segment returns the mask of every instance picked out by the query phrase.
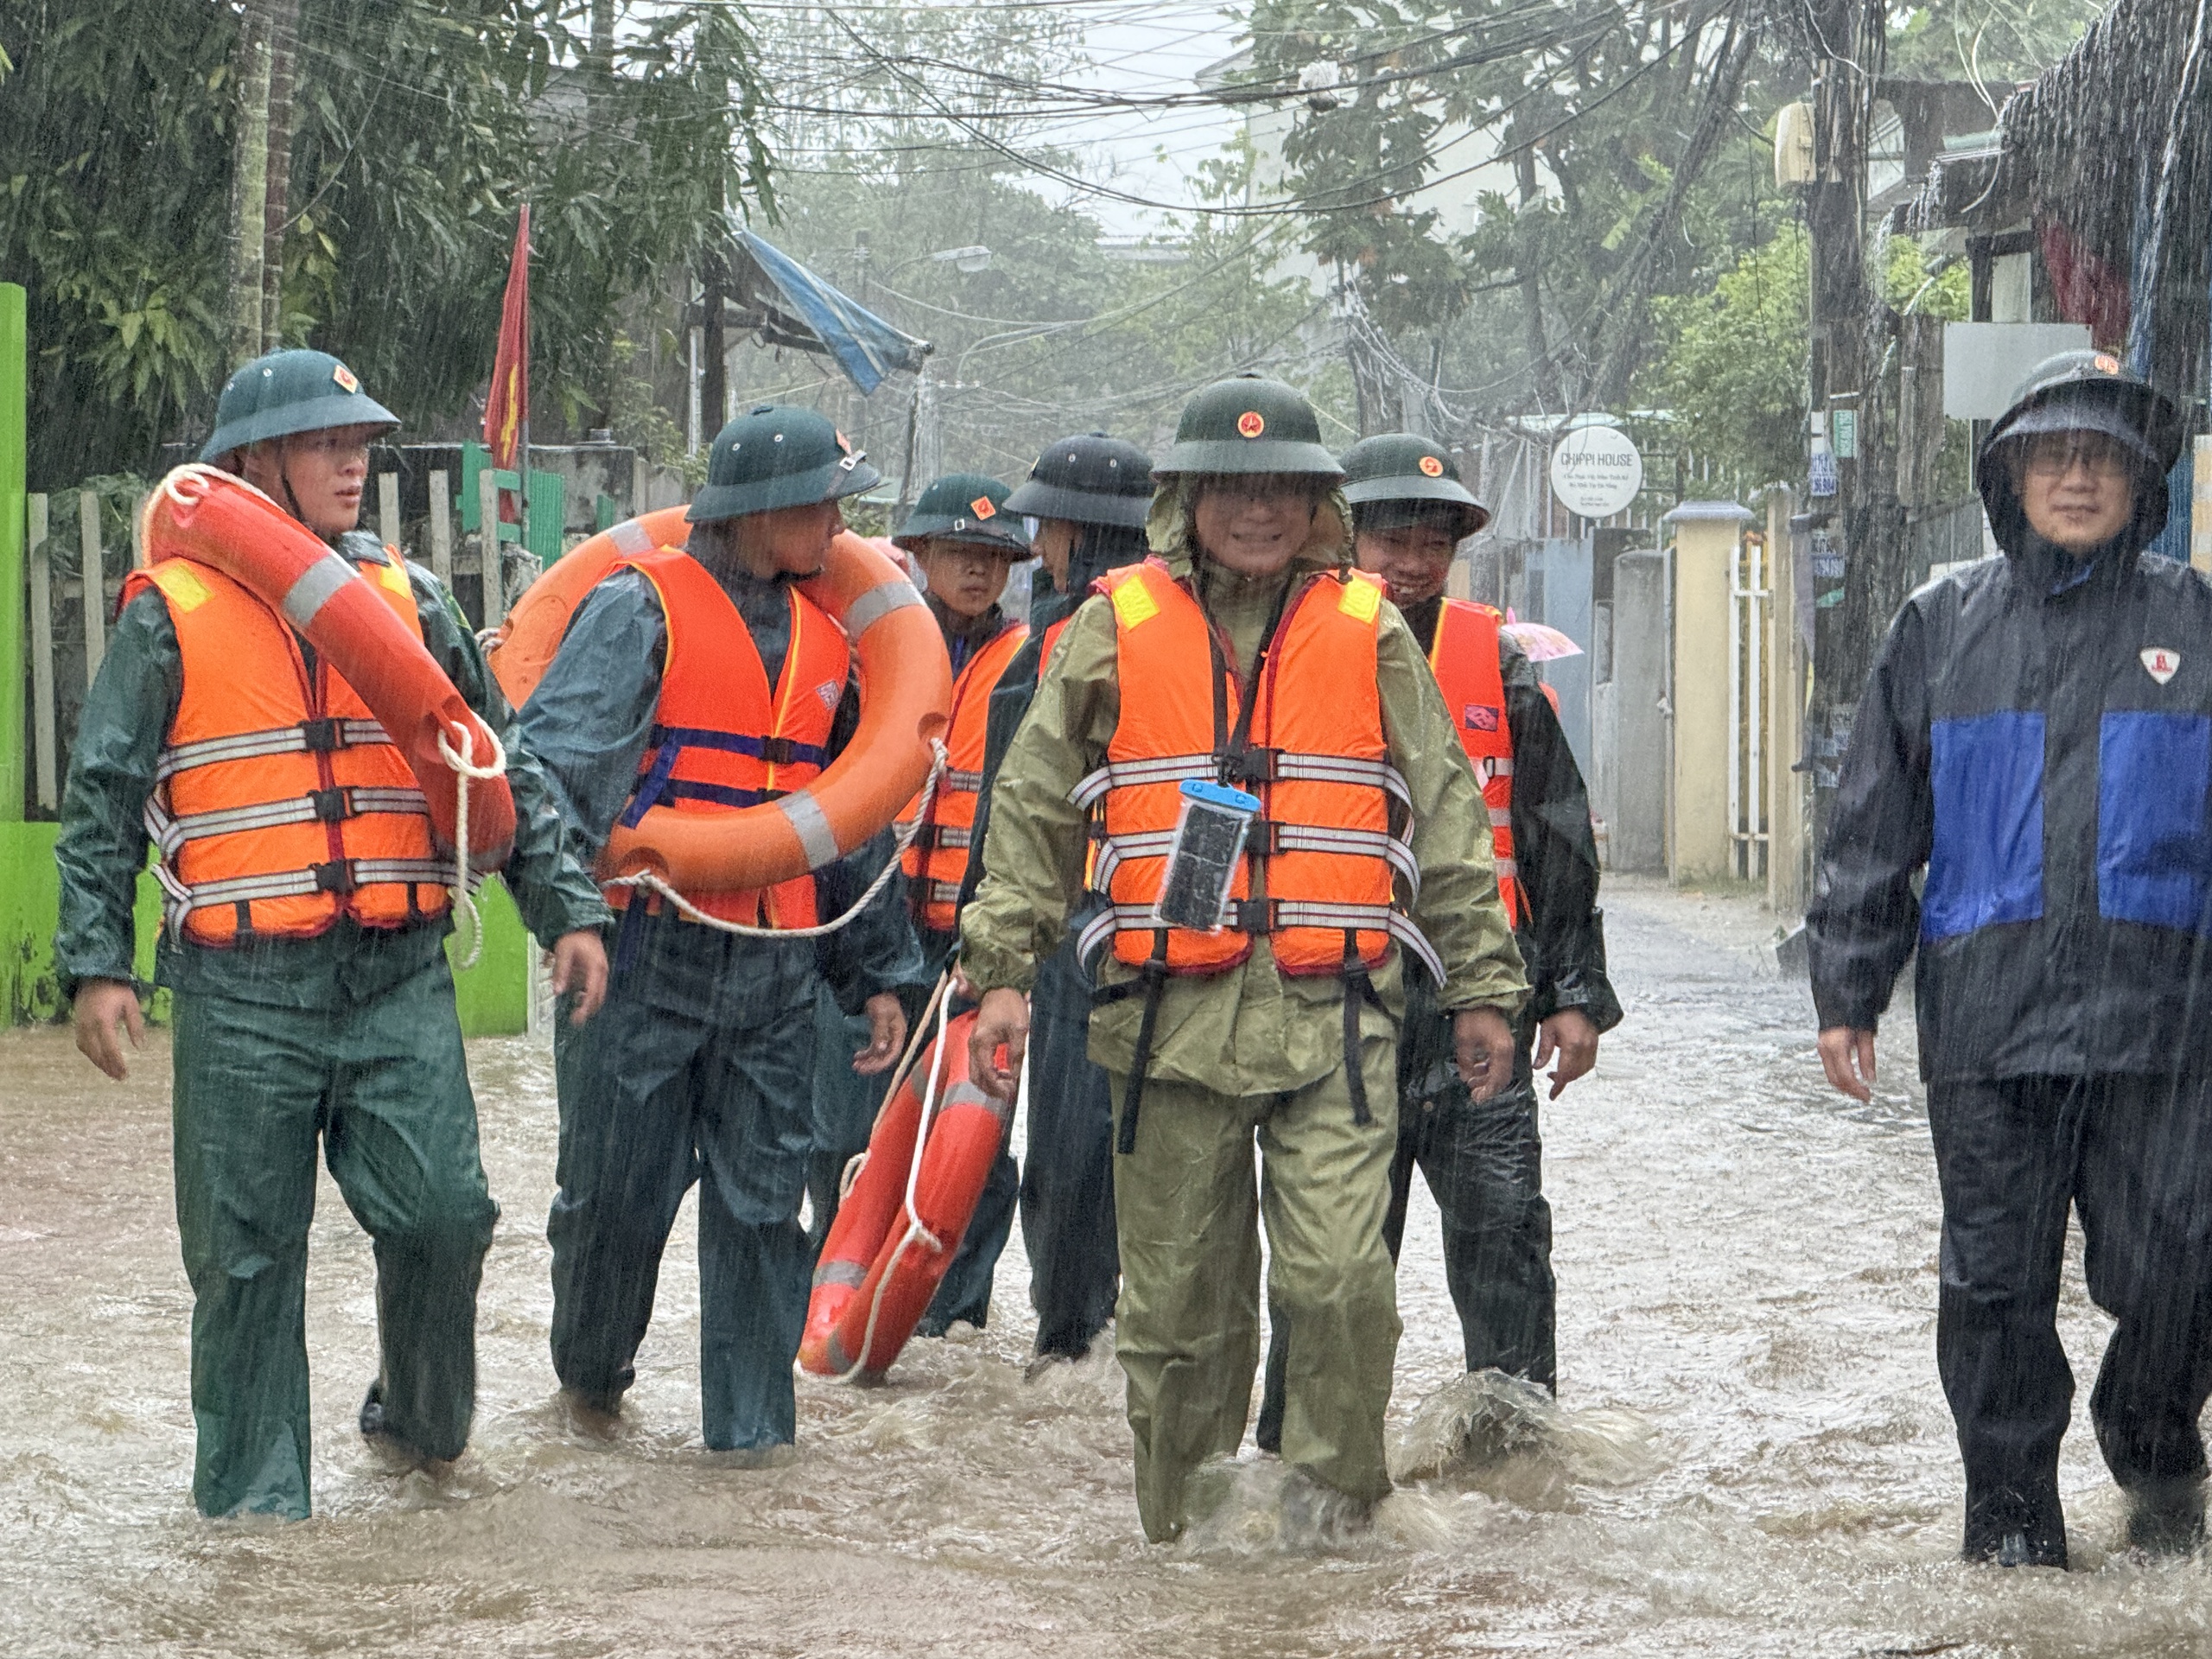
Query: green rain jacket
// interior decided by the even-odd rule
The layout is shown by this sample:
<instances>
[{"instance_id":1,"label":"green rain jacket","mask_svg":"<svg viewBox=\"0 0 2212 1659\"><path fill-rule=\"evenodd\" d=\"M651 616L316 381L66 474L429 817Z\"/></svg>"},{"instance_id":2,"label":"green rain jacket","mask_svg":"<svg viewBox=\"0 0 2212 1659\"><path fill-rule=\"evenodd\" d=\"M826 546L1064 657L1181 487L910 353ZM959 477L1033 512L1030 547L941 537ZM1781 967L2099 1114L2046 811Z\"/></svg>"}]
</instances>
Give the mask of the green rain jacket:
<instances>
[{"instance_id":1,"label":"green rain jacket","mask_svg":"<svg viewBox=\"0 0 2212 1659\"><path fill-rule=\"evenodd\" d=\"M1083 883L1087 823L1068 795L1103 760L1118 720L1117 641L1111 605L1095 596L1078 607L1064 632L995 785L982 885L962 916L963 968L979 990L1032 988L1039 965L1057 947ZM1446 968L1442 1008L1496 1007L1510 1020L1529 995L1522 962L1497 893L1486 808L1421 648L1394 606L1383 607L1377 645L1381 698L1390 761L1404 777L1414 807L1409 837L1423 880L1412 913ZM1340 978L1281 975L1263 938L1243 964L1217 976L1170 978L1161 1000L1147 1074L1236 1096L1294 1090L1323 1079L1344 1063ZM1199 569L1198 593L1248 671L1284 584L1349 563L1348 512L1337 494L1317 514L1313 535L1282 576L1254 582L1194 560L1191 480L1174 481L1156 495L1147 536L1178 579ZM1090 1054L1107 1070L1126 1074L1132 1065L1143 999L1129 996L1093 1012ZM1384 1009L1362 1008L1363 1034L1390 1036L1405 1006L1398 952L1373 976ZM1116 986L1138 977L1108 950L1100 955L1098 983Z\"/></svg>"},{"instance_id":2,"label":"green rain jacket","mask_svg":"<svg viewBox=\"0 0 2212 1659\"><path fill-rule=\"evenodd\" d=\"M143 811L155 787L159 752L181 702L181 651L164 601L149 591L125 606L108 641L100 672L85 702L70 762L56 854L62 882L55 960L65 1001L88 978L133 978L135 890L149 850ZM531 931L547 947L565 932L608 923L612 917L590 875L563 845L562 824L541 769L512 730L512 716L456 603L430 572L408 565L427 649L467 702L502 738L518 818L514 848L502 874ZM435 958L452 925L443 918L434 924L392 930L363 929L346 920L315 938L272 939L234 949L207 948L162 939L157 953L156 981L181 992L304 1009L332 1008L396 984ZM373 536L357 531L339 538L337 549L359 564L381 563L384 550Z\"/></svg>"}]
</instances>

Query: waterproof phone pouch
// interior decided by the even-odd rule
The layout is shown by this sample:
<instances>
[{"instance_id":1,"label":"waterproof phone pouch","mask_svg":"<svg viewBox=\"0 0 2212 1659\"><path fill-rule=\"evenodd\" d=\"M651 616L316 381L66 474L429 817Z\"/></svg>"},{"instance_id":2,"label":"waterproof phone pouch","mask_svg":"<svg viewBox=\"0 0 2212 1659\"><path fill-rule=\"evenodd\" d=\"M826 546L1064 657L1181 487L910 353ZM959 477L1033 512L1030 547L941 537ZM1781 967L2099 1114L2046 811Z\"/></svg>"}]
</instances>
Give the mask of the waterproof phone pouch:
<instances>
[{"instance_id":1,"label":"waterproof phone pouch","mask_svg":"<svg viewBox=\"0 0 2212 1659\"><path fill-rule=\"evenodd\" d=\"M1261 801L1251 794L1217 784L1192 780L1180 784L1181 802L1154 913L1154 920L1165 925L1211 933L1220 930L1250 826L1262 808Z\"/></svg>"}]
</instances>

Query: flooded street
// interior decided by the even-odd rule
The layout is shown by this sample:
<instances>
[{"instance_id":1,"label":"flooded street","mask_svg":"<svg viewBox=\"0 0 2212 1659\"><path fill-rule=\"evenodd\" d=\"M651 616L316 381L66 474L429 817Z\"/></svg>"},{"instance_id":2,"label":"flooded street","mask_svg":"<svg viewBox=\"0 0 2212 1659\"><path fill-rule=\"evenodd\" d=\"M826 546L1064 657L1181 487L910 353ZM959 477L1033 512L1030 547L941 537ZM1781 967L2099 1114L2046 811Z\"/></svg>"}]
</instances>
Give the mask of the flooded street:
<instances>
[{"instance_id":1,"label":"flooded street","mask_svg":"<svg viewBox=\"0 0 2212 1659\"><path fill-rule=\"evenodd\" d=\"M556 1129L550 1048L520 1039L471 1050L493 1189L505 1211L484 1276L481 1395L474 1450L442 1484L385 1468L353 1427L374 1357L370 1250L326 1179L315 1230L308 1314L315 1391L317 1519L297 1526L202 1523L189 1509L188 1306L169 1196L166 1054L150 1047L126 1090L99 1079L58 1030L0 1033L0 1651L29 1654L955 1655L1745 1654L2183 1654L2212 1643L2212 1582L2201 1562L2143 1567L2115 1548L2122 1516L2085 1423L2089 1369L2107 1331L2069 1265L2061 1327L2082 1380L2063 1472L2077 1571L2005 1574L1956 1564L1961 1478L1934 1370L1936 1192L1905 1032L1886 1042L1878 1099L1864 1109L1821 1091L1804 986L1776 976L1752 901L1616 881L1607 895L1614 972L1629 1011L1598 1070L1546 1118L1560 1301L1561 1411L1470 1399L1425 1192L1408 1228L1395 1419L1402 1467L1446 1465L1391 1498L1371 1535L1349 1543L1277 1535L1274 1465L1247 1451L1227 1504L1181 1547L1147 1548L1137 1529L1118 1370L1105 1357L1024 1379L1031 1327L1019 1241L1001 1267L992 1328L970 1340L915 1344L881 1390L800 1382L800 1446L769 1467L709 1456L697 1444L696 1278L689 1205L668 1256L657 1319L616 1438L582 1433L553 1402L545 1218ZM1443 1421L1484 1411L1507 1454L1476 1470L1437 1454Z\"/></svg>"}]
</instances>

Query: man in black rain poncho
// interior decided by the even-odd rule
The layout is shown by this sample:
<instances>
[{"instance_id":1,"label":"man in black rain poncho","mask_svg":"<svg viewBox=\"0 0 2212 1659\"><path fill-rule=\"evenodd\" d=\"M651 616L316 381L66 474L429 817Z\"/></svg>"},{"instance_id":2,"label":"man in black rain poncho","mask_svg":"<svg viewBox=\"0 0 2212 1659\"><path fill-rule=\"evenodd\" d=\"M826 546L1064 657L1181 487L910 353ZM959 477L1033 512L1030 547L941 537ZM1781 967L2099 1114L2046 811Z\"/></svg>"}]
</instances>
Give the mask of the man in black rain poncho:
<instances>
[{"instance_id":1,"label":"man in black rain poncho","mask_svg":"<svg viewBox=\"0 0 2212 1659\"><path fill-rule=\"evenodd\" d=\"M2073 1386L2054 1320L2069 1205L2083 1224L2089 1294L2117 1320L2091 1402L2101 1451L2130 1500L2129 1542L2152 1551L2183 1553L2202 1538L2206 1457L2196 1422L2212 1380L2212 1065L2196 1018L2212 986L2212 589L2186 567L2139 554L2167 519L2166 479L2183 435L2174 405L2106 355L2078 352L2043 364L1983 448L1980 488L2003 557L1981 562L1916 591L1894 621L1859 705L1808 922L1821 1059L1835 1087L1864 1100L1874 1077L1874 1027L1916 944L1919 1050L1944 1209L1936 1350L1966 1466L1965 1556L2008 1565L2064 1566L2068 1550L2056 1473Z\"/></svg>"}]
</instances>

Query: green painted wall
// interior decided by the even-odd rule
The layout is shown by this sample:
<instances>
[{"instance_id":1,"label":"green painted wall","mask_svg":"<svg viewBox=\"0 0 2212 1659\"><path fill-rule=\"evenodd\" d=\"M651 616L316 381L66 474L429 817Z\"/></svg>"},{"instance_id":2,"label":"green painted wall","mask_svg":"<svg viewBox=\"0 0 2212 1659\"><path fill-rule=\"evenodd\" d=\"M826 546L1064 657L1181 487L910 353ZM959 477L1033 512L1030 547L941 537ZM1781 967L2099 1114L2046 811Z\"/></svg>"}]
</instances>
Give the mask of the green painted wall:
<instances>
[{"instance_id":1,"label":"green painted wall","mask_svg":"<svg viewBox=\"0 0 2212 1659\"><path fill-rule=\"evenodd\" d=\"M527 1026L530 953L537 948L523 925L512 899L496 876L480 889L476 898L485 926L484 948L475 968L456 975L456 996L463 1033L469 1036L512 1035L523 1033ZM457 940L448 940L448 953L453 956Z\"/></svg>"},{"instance_id":2,"label":"green painted wall","mask_svg":"<svg viewBox=\"0 0 2212 1659\"><path fill-rule=\"evenodd\" d=\"M0 283L0 823L22 819L25 793L25 589L27 392L26 289L14 283Z\"/></svg>"},{"instance_id":3,"label":"green painted wall","mask_svg":"<svg viewBox=\"0 0 2212 1659\"><path fill-rule=\"evenodd\" d=\"M43 1022L63 1015L52 956L52 943L58 920L59 880L53 850L59 826L42 823L0 823L0 1005L10 1024ZM456 976L457 1001L464 1033L470 1036L519 1034L527 1027L529 939L509 894L495 877L478 895L486 929L483 955L474 969ZM135 969L141 979L150 978L160 915L160 890L149 874L140 878L137 906L137 940ZM157 1020L167 1016L167 992L157 993L152 1011Z\"/></svg>"}]
</instances>

